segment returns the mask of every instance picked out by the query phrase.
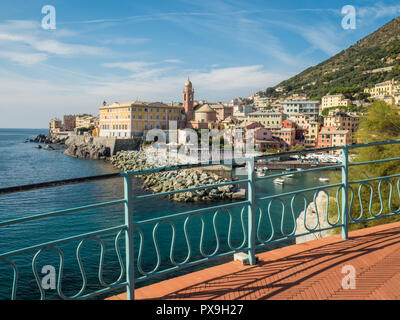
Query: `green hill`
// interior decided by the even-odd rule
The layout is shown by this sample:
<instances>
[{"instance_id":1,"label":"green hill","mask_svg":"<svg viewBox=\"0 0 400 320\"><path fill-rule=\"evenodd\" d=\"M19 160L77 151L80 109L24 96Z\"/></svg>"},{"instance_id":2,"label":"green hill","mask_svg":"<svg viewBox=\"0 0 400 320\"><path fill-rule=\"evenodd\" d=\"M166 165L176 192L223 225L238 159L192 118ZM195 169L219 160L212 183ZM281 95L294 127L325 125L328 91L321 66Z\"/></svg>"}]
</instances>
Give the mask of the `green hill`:
<instances>
[{"instance_id":1,"label":"green hill","mask_svg":"<svg viewBox=\"0 0 400 320\"><path fill-rule=\"evenodd\" d=\"M327 60L313 67L309 68L297 75L280 83L275 88L280 87L284 87L289 94L298 93L320 98L329 92L333 93L338 92L351 94L355 94L361 98L363 97L363 88L372 86L380 82L392 79L400 80L400 17L397 17L373 33L359 41L354 45L344 50ZM269 96L273 91L270 87L265 93ZM387 68L382 70L375 70L381 68Z\"/></svg>"}]
</instances>

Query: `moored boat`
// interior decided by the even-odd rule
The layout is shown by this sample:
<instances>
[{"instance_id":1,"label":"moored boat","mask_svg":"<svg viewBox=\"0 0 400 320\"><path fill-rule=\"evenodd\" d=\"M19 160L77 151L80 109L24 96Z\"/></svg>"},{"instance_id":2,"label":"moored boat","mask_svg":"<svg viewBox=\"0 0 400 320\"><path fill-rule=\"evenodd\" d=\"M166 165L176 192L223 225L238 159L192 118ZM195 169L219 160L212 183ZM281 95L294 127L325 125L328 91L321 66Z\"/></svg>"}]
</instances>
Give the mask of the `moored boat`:
<instances>
[{"instance_id":1,"label":"moored boat","mask_svg":"<svg viewBox=\"0 0 400 320\"><path fill-rule=\"evenodd\" d=\"M285 181L283 180L285 179L277 178L272 181L276 184L278 184L283 185Z\"/></svg>"}]
</instances>

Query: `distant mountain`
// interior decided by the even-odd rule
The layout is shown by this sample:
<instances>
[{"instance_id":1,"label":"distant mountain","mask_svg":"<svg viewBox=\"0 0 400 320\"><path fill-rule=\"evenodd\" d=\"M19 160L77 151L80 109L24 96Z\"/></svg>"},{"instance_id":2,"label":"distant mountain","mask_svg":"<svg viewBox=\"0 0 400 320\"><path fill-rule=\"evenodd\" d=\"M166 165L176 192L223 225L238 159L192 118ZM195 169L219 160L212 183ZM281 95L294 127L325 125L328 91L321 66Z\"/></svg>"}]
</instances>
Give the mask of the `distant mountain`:
<instances>
[{"instance_id":1,"label":"distant mountain","mask_svg":"<svg viewBox=\"0 0 400 320\"><path fill-rule=\"evenodd\" d=\"M274 89L280 87L284 87L289 94L298 93L306 94L312 97L321 97L329 92L333 93L337 92L357 94L362 93L363 88L372 86L380 82L392 79L400 80L400 17L397 17L373 33L360 40L354 45L323 62L313 67L309 68L295 76L278 84ZM267 88L267 94L273 91Z\"/></svg>"}]
</instances>

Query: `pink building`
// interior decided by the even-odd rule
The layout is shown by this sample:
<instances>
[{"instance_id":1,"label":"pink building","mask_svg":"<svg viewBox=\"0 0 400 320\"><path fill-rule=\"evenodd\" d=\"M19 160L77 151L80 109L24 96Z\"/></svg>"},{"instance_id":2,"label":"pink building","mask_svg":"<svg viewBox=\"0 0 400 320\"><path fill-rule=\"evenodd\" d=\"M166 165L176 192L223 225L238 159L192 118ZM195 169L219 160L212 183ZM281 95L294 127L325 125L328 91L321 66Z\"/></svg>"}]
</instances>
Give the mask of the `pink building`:
<instances>
[{"instance_id":1,"label":"pink building","mask_svg":"<svg viewBox=\"0 0 400 320\"><path fill-rule=\"evenodd\" d=\"M272 131L263 127L259 127L254 130L254 138L257 140L266 140L273 139L273 136Z\"/></svg>"}]
</instances>

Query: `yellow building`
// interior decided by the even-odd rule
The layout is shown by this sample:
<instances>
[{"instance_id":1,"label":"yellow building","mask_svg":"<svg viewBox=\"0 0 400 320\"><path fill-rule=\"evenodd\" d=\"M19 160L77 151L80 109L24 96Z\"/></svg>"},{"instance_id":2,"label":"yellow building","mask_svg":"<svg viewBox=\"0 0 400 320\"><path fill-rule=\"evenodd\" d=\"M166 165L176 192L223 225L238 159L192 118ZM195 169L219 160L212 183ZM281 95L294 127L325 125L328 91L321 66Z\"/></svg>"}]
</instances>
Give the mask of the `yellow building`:
<instances>
[{"instance_id":1,"label":"yellow building","mask_svg":"<svg viewBox=\"0 0 400 320\"><path fill-rule=\"evenodd\" d=\"M331 110L328 116L324 117L324 127L334 127L338 130L348 130L353 133L357 130L359 123L359 118L357 115L344 112L343 112L339 110Z\"/></svg>"},{"instance_id":2,"label":"yellow building","mask_svg":"<svg viewBox=\"0 0 400 320\"><path fill-rule=\"evenodd\" d=\"M258 122L267 128L281 128L282 124L282 121L286 118L283 113L275 111L269 110L265 110L267 111L261 111L250 113L249 113L247 118L246 120L243 124L243 126L246 126L252 123L257 122Z\"/></svg>"},{"instance_id":3,"label":"yellow building","mask_svg":"<svg viewBox=\"0 0 400 320\"><path fill-rule=\"evenodd\" d=\"M63 127L62 125L62 121L60 119L56 118L55 118L51 120L49 124L49 132L50 134L57 133L61 131Z\"/></svg>"},{"instance_id":4,"label":"yellow building","mask_svg":"<svg viewBox=\"0 0 400 320\"><path fill-rule=\"evenodd\" d=\"M253 103L254 107L259 108L264 107L268 107L266 106L270 105L276 101L276 98L266 97L262 97L256 96L255 98L254 96Z\"/></svg>"},{"instance_id":5,"label":"yellow building","mask_svg":"<svg viewBox=\"0 0 400 320\"><path fill-rule=\"evenodd\" d=\"M320 123L317 121L309 120L307 123L307 130L304 136L305 136L305 147L310 148L315 148L317 144L318 139L318 135L320 128Z\"/></svg>"},{"instance_id":6,"label":"yellow building","mask_svg":"<svg viewBox=\"0 0 400 320\"><path fill-rule=\"evenodd\" d=\"M334 95L326 95L323 97L322 98L321 107L321 111L327 108L339 106L343 106L347 107L351 105L351 103L350 99L346 99L344 95L342 94L338 94Z\"/></svg>"},{"instance_id":7,"label":"yellow building","mask_svg":"<svg viewBox=\"0 0 400 320\"><path fill-rule=\"evenodd\" d=\"M306 129L308 125L308 118L305 114L301 113L297 114L294 114L289 117L288 120L295 122L298 128L301 129Z\"/></svg>"},{"instance_id":8,"label":"yellow building","mask_svg":"<svg viewBox=\"0 0 400 320\"><path fill-rule=\"evenodd\" d=\"M80 115L75 117L75 128L82 128L97 127L99 124L99 118L91 115Z\"/></svg>"},{"instance_id":9,"label":"yellow building","mask_svg":"<svg viewBox=\"0 0 400 320\"><path fill-rule=\"evenodd\" d=\"M374 98L379 98L387 96L393 96L399 93L400 93L400 84L393 79L391 80L376 84L373 88L368 88L364 89L364 93L368 93Z\"/></svg>"},{"instance_id":10,"label":"yellow building","mask_svg":"<svg viewBox=\"0 0 400 320\"><path fill-rule=\"evenodd\" d=\"M169 121L177 121L177 126L184 118L184 110L182 106L169 105L158 102L151 103L145 102L136 102L120 103L116 102L109 105L100 106L100 122L99 126L100 130L100 136L107 137L132 138L131 137L145 132L152 129L156 129L169 130Z\"/></svg>"}]
</instances>

